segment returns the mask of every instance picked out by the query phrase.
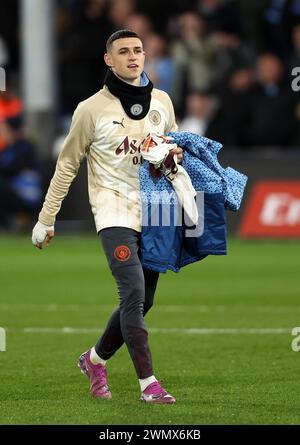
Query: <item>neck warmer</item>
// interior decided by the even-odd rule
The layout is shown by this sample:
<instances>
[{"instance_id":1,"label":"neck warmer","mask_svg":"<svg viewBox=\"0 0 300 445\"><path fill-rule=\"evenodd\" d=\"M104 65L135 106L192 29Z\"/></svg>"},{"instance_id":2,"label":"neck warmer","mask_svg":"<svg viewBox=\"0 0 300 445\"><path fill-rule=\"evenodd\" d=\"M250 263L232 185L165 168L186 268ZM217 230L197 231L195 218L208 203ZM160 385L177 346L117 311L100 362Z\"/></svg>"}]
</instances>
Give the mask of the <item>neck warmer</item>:
<instances>
[{"instance_id":1,"label":"neck warmer","mask_svg":"<svg viewBox=\"0 0 300 445\"><path fill-rule=\"evenodd\" d=\"M108 88L111 93L115 96L118 97L126 113L131 119L136 120L140 120L144 118L147 114L150 108L151 94L153 87L151 80L148 81L147 85L143 86L137 86L131 85L125 82L120 79L110 70L108 70L104 83Z\"/></svg>"}]
</instances>

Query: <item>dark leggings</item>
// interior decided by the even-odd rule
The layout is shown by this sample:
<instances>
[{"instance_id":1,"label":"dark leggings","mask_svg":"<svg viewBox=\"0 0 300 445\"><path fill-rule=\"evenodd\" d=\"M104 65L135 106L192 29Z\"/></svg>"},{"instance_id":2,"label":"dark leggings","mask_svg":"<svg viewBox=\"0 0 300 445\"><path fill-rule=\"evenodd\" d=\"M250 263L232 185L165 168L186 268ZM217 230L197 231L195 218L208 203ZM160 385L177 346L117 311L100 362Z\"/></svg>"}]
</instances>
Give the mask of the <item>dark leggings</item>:
<instances>
[{"instance_id":1,"label":"dark leggings","mask_svg":"<svg viewBox=\"0 0 300 445\"><path fill-rule=\"evenodd\" d=\"M152 361L151 354L148 343L148 333L144 321L144 316L152 306L159 273L151 271L142 267L139 256L140 238L140 233L132 229L123 227L112 227L101 230L99 234L112 274L116 280L120 301L119 307L114 311L109 320L106 328L103 334L97 343L95 349L98 355L105 360L109 359L125 342L136 370L138 378L142 379L153 375Z\"/></svg>"}]
</instances>

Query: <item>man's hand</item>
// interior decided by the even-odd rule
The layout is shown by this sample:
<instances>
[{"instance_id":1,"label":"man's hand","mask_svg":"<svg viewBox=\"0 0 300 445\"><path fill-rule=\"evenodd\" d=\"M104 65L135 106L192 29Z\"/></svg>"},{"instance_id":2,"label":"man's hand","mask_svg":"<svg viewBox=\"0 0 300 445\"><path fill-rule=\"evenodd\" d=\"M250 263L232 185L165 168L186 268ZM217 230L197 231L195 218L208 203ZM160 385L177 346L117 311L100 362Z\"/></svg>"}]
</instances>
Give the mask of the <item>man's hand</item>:
<instances>
[{"instance_id":1,"label":"man's hand","mask_svg":"<svg viewBox=\"0 0 300 445\"><path fill-rule=\"evenodd\" d=\"M32 234L32 242L38 249L42 249L45 245L47 248L49 244L54 236L54 226L48 226L43 224L38 221L33 229Z\"/></svg>"},{"instance_id":2,"label":"man's hand","mask_svg":"<svg viewBox=\"0 0 300 445\"><path fill-rule=\"evenodd\" d=\"M177 162L180 163L182 162L183 158L183 150L182 148L178 146L177 148L170 150L170 153L175 154L177 154Z\"/></svg>"}]
</instances>

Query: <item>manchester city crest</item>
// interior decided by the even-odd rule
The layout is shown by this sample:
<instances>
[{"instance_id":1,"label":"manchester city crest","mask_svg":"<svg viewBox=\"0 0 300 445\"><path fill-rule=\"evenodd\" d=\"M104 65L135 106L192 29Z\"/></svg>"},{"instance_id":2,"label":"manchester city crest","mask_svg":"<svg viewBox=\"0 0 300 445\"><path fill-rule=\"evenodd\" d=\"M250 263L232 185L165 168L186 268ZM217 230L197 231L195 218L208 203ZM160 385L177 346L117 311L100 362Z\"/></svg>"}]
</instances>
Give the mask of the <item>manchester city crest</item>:
<instances>
[{"instance_id":1,"label":"manchester city crest","mask_svg":"<svg viewBox=\"0 0 300 445\"><path fill-rule=\"evenodd\" d=\"M161 117L160 113L156 110L151 110L149 114L149 118L150 122L154 125L159 125L161 121Z\"/></svg>"},{"instance_id":2,"label":"manchester city crest","mask_svg":"<svg viewBox=\"0 0 300 445\"><path fill-rule=\"evenodd\" d=\"M143 108L141 104L135 104L131 106L130 111L134 116L137 116L141 114L143 110Z\"/></svg>"}]
</instances>

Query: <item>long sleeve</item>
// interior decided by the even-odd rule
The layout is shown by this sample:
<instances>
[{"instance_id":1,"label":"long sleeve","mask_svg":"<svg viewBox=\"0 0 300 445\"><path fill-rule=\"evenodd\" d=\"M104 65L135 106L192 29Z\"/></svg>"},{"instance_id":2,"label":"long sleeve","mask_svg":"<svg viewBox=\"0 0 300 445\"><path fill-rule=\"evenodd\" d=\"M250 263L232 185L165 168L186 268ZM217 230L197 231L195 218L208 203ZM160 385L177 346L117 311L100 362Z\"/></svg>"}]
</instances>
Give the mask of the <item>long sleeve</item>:
<instances>
[{"instance_id":1,"label":"long sleeve","mask_svg":"<svg viewBox=\"0 0 300 445\"><path fill-rule=\"evenodd\" d=\"M94 132L94 123L91 115L88 109L80 103L73 115L71 127L68 135L65 140L62 150L58 158L55 172L49 186L42 209L39 215L39 221L44 224L49 225L53 225L55 221L57 213L59 212L63 200L66 196L70 186L77 174L82 160L87 153L90 146L93 140Z\"/></svg>"}]
</instances>

